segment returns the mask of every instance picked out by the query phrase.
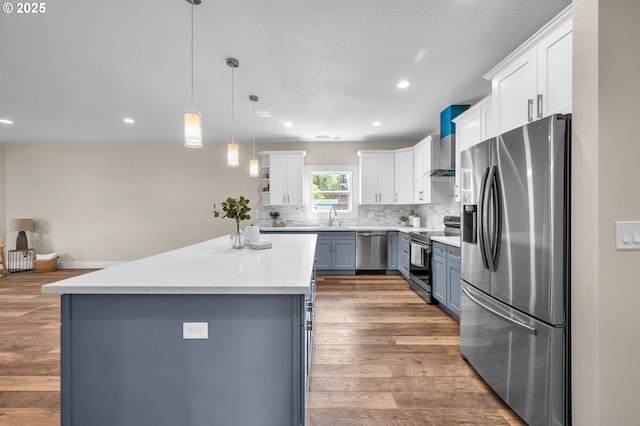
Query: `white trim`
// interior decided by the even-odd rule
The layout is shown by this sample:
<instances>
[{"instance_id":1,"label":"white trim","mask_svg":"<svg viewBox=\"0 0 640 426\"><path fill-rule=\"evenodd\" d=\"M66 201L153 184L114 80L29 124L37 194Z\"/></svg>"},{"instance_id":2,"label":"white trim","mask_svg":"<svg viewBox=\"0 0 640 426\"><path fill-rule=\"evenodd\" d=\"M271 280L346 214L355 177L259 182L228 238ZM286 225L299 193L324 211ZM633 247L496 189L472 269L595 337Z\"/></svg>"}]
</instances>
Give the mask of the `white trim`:
<instances>
[{"instance_id":1,"label":"white trim","mask_svg":"<svg viewBox=\"0 0 640 426\"><path fill-rule=\"evenodd\" d=\"M530 49L538 44L538 42L566 21L572 18L572 4L570 4L561 12L538 31L504 59L497 65L483 76L484 79L492 81L499 72L508 64L512 62Z\"/></svg>"},{"instance_id":2,"label":"white trim","mask_svg":"<svg viewBox=\"0 0 640 426\"><path fill-rule=\"evenodd\" d=\"M359 207L358 203L359 197L359 165L313 165L304 167L304 183L303 192L305 208L305 217L312 220L328 220L328 212L316 212L312 211L312 204L311 177L312 173L325 172L331 173L338 172L350 172L352 177L351 186L351 213L340 212L337 217L338 222L344 219L357 219L359 216Z\"/></svg>"}]
</instances>

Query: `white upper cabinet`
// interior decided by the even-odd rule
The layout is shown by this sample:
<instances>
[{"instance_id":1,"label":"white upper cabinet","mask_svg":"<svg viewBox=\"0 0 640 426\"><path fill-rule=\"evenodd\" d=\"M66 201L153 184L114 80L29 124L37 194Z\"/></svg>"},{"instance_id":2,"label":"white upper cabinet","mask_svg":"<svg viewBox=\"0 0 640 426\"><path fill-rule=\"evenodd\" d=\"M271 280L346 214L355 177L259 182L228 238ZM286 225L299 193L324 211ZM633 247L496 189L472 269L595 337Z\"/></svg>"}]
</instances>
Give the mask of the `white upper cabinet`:
<instances>
[{"instance_id":1,"label":"white upper cabinet","mask_svg":"<svg viewBox=\"0 0 640 426\"><path fill-rule=\"evenodd\" d=\"M425 145L424 141L420 141L417 145L414 146L414 169L413 167L414 175L414 191L413 200L414 204L424 203L424 167Z\"/></svg>"},{"instance_id":2,"label":"white upper cabinet","mask_svg":"<svg viewBox=\"0 0 640 426\"><path fill-rule=\"evenodd\" d=\"M570 18L563 22L546 37L541 40L538 46L538 93L541 98L539 118L557 113L568 113L572 111L572 19Z\"/></svg>"},{"instance_id":3,"label":"white upper cabinet","mask_svg":"<svg viewBox=\"0 0 640 426\"><path fill-rule=\"evenodd\" d=\"M485 78L492 81L492 105L495 134L500 134L540 118L557 113L571 113L572 83L572 10L570 5L551 21L487 74Z\"/></svg>"},{"instance_id":4,"label":"white upper cabinet","mask_svg":"<svg viewBox=\"0 0 640 426\"><path fill-rule=\"evenodd\" d=\"M452 120L456 126L456 157L455 162L456 166L455 185L455 200L460 201L459 193L461 152L495 135L492 127L493 123L492 116L492 103L491 96L488 96Z\"/></svg>"},{"instance_id":5,"label":"white upper cabinet","mask_svg":"<svg viewBox=\"0 0 640 426\"><path fill-rule=\"evenodd\" d=\"M432 169L432 159L439 157L439 138L434 139L431 135L429 135L413 147L414 153L414 193L413 204L444 203L450 202L450 186L452 181L451 177L437 178L432 178L429 174Z\"/></svg>"},{"instance_id":6,"label":"white upper cabinet","mask_svg":"<svg viewBox=\"0 0 640 426\"><path fill-rule=\"evenodd\" d=\"M395 204L413 204L414 180L414 153L413 149L409 148L405 150L399 150L395 152Z\"/></svg>"},{"instance_id":7,"label":"white upper cabinet","mask_svg":"<svg viewBox=\"0 0 640 426\"><path fill-rule=\"evenodd\" d=\"M395 155L393 151L359 151L360 187L360 204L395 204Z\"/></svg>"},{"instance_id":8,"label":"white upper cabinet","mask_svg":"<svg viewBox=\"0 0 640 426\"><path fill-rule=\"evenodd\" d=\"M268 154L269 174L269 205L303 205L304 153L303 151L282 152L272 151L270 152L262 152L263 160Z\"/></svg>"}]
</instances>

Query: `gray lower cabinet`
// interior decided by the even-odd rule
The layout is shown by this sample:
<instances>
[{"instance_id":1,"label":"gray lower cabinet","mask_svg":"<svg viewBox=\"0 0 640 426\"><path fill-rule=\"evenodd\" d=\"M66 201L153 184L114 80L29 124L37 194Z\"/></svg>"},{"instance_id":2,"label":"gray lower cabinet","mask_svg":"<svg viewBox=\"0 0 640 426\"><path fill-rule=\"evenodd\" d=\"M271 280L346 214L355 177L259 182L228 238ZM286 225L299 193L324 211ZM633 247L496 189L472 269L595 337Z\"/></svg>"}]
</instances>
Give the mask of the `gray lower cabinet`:
<instances>
[{"instance_id":1,"label":"gray lower cabinet","mask_svg":"<svg viewBox=\"0 0 640 426\"><path fill-rule=\"evenodd\" d=\"M399 250L399 231L388 231L387 248L387 274L398 274L399 272L400 251Z\"/></svg>"},{"instance_id":2,"label":"gray lower cabinet","mask_svg":"<svg viewBox=\"0 0 640 426\"><path fill-rule=\"evenodd\" d=\"M399 232L400 239L399 248L399 261L400 273L405 279L409 280L410 270L410 238L408 233L404 232Z\"/></svg>"},{"instance_id":3,"label":"gray lower cabinet","mask_svg":"<svg viewBox=\"0 0 640 426\"><path fill-rule=\"evenodd\" d=\"M313 325L315 276L311 283L309 295L257 294L64 294L61 298L61 426L175 426L226 425L297 426L306 424L307 402ZM184 322L207 322L209 338L190 340L183 339Z\"/></svg>"},{"instance_id":4,"label":"gray lower cabinet","mask_svg":"<svg viewBox=\"0 0 640 426\"><path fill-rule=\"evenodd\" d=\"M322 232L304 231L263 231L262 234L303 233L313 233L318 235L316 246L316 261L317 273L322 274L333 274L354 275L356 268L356 243L355 232L349 231L326 231Z\"/></svg>"},{"instance_id":5,"label":"gray lower cabinet","mask_svg":"<svg viewBox=\"0 0 640 426\"><path fill-rule=\"evenodd\" d=\"M61 353L61 426L124 426L226 425L297 426L305 424L314 299L304 295L146 294L95 295L65 294L62 298ZM208 322L208 340L183 340L184 322Z\"/></svg>"},{"instance_id":6,"label":"gray lower cabinet","mask_svg":"<svg viewBox=\"0 0 640 426\"><path fill-rule=\"evenodd\" d=\"M354 232L339 232L329 231L327 232L318 232L318 237L316 249L317 263L317 267L318 273L325 274L355 274L356 252L356 241Z\"/></svg>"},{"instance_id":7,"label":"gray lower cabinet","mask_svg":"<svg viewBox=\"0 0 640 426\"><path fill-rule=\"evenodd\" d=\"M446 306L447 300L447 279L446 274L447 270L446 259L446 246L433 241L432 246L432 258L431 262L432 274L432 287L433 297L442 305Z\"/></svg>"},{"instance_id":8,"label":"gray lower cabinet","mask_svg":"<svg viewBox=\"0 0 640 426\"><path fill-rule=\"evenodd\" d=\"M433 251L432 261L433 297L441 303L439 304L457 318L460 319L460 248L434 241L432 247Z\"/></svg>"}]
</instances>

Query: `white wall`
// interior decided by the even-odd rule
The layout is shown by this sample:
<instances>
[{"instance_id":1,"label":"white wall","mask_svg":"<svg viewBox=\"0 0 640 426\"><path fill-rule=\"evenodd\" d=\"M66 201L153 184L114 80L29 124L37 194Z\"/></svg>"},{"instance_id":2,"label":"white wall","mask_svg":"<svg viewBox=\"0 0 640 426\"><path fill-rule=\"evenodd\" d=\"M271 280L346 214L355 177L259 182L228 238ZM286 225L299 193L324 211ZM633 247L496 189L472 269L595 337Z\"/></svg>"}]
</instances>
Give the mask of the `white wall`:
<instances>
[{"instance_id":1,"label":"white wall","mask_svg":"<svg viewBox=\"0 0 640 426\"><path fill-rule=\"evenodd\" d=\"M181 143L165 144L7 144L5 161L0 162L6 169L6 218L31 217L36 221L36 234L30 236L30 244L40 253L58 251L64 266L83 266L82 262L112 262L132 260L212 238L231 232L234 226L231 220L215 219L211 213L214 203L219 203L229 197L245 196L255 203L259 202L259 179L248 177L248 161L251 156L251 144L240 144L241 168L226 168L226 144L207 144L202 150L185 149ZM307 150L306 164L324 164L328 163L357 164L356 150L364 148L385 149L405 147L411 143L343 143L309 143L257 144L257 150ZM8 248L15 246L15 231L8 236Z\"/></svg>"},{"instance_id":2,"label":"white wall","mask_svg":"<svg viewBox=\"0 0 640 426\"><path fill-rule=\"evenodd\" d=\"M6 169L5 152L5 148L4 144L0 144L0 235L6 235L7 231L6 203Z\"/></svg>"},{"instance_id":3,"label":"white wall","mask_svg":"<svg viewBox=\"0 0 640 426\"><path fill-rule=\"evenodd\" d=\"M637 45L640 40L640 3L636 0L574 0L574 84L572 235L572 322L573 425L640 425L640 370L637 359L640 348L637 313L640 296L640 281L638 274L640 251L620 251L615 249L615 222L619 220L640 220L640 198L637 193L640 182L640 145L638 141L637 118L640 113L640 50Z\"/></svg>"}]
</instances>

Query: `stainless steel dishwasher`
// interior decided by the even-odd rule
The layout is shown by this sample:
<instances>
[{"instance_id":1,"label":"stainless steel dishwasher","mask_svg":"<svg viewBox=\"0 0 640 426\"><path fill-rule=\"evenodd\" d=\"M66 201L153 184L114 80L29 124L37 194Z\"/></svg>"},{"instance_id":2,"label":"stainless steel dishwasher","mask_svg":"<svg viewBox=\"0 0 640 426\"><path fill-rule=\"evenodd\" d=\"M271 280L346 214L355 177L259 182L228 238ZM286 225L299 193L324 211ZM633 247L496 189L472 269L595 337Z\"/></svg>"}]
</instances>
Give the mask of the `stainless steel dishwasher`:
<instances>
[{"instance_id":1,"label":"stainless steel dishwasher","mask_svg":"<svg viewBox=\"0 0 640 426\"><path fill-rule=\"evenodd\" d=\"M360 231L356 233L356 273L382 273L386 272L387 266L387 231Z\"/></svg>"}]
</instances>

